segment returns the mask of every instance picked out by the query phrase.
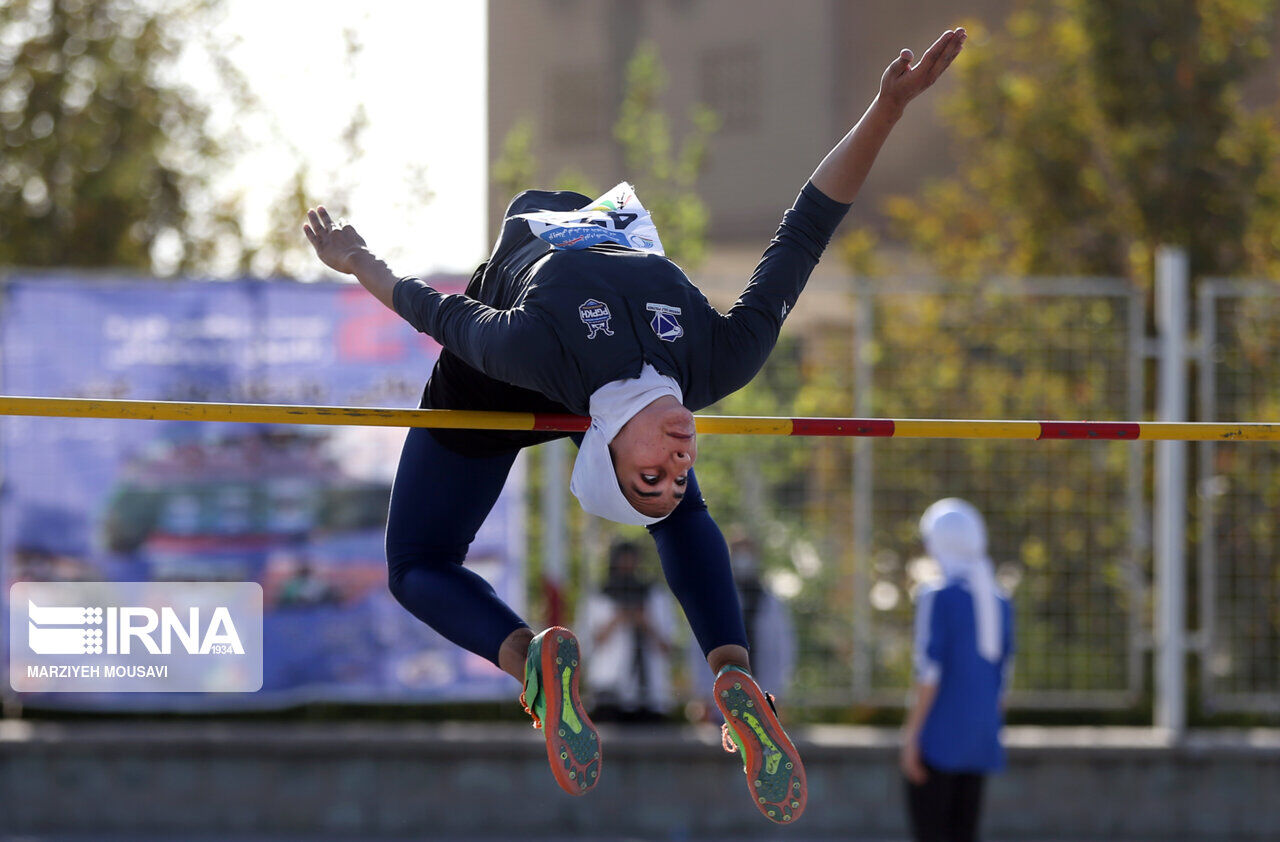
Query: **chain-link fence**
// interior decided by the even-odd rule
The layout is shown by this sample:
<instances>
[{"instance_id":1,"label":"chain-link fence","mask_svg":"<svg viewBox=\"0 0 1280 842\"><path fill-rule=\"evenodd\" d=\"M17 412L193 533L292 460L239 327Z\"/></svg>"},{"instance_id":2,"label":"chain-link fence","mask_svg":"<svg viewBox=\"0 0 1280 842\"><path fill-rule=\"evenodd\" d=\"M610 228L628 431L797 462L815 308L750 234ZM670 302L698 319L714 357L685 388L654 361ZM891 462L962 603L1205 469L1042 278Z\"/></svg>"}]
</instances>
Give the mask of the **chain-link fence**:
<instances>
[{"instance_id":1,"label":"chain-link fence","mask_svg":"<svg viewBox=\"0 0 1280 842\"><path fill-rule=\"evenodd\" d=\"M1202 652L1200 676L1203 705L1207 711L1240 711L1280 713L1280 563L1276 562L1280 539L1280 449L1227 443L1199 443L1198 524L1198 599ZM1280 284L1239 282L1212 279L1200 282L1198 320L1201 334L1198 401L1200 420L1268 420L1280 417L1280 389L1276 353L1280 345Z\"/></svg>"},{"instance_id":2,"label":"chain-link fence","mask_svg":"<svg viewBox=\"0 0 1280 842\"><path fill-rule=\"evenodd\" d=\"M1145 664L1152 607L1148 509L1152 491L1146 443L1130 442L858 439L717 436L704 440L697 471L711 510L728 536L754 541L765 590L781 599L792 622L752 642L757 651L788 650L789 680L774 686L794 703L815 706L898 705L910 681L913 595L937 571L924 556L916 526L923 510L940 496L962 496L986 515L998 577L1014 595L1018 645L1012 703L1021 707L1117 707L1135 704L1146 690ZM769 363L749 386L707 410L712 415L1138 420L1146 415L1146 301L1142 292L1121 280L1060 278L962 284L925 280L866 281L850 288L840 312L812 308L793 317ZM1268 446L1220 442L1198 444L1197 495L1190 501L1198 563L1191 572L1191 645L1197 653L1202 711L1280 714L1280 567L1275 561L1280 503L1280 451ZM1209 280L1199 282L1198 421L1261 421L1280 418L1280 379L1275 376L1275 350L1280 347L1280 284ZM555 554L568 560L555 574L572 609L598 585L609 540L624 535L649 545L641 530L627 530L583 515L567 496L563 463L558 480L530 495L530 581L546 572L547 513L563 495L569 535ZM685 696L698 696L705 683L693 657L674 659ZM548 447L527 452L535 483L543 481ZM761 609L757 594L744 599L748 615ZM535 601L531 618L547 611Z\"/></svg>"},{"instance_id":3,"label":"chain-link fence","mask_svg":"<svg viewBox=\"0 0 1280 842\"><path fill-rule=\"evenodd\" d=\"M703 441L696 470L712 512L727 534L754 538L769 589L783 598L791 613L795 651L789 705L899 705L910 682L913 592L935 572L924 556L916 524L928 503L945 496L965 497L984 511L999 578L1013 594L1018 627L1013 704L1061 708L1133 705L1142 692L1148 577L1143 479L1145 446L1138 443L839 439L719 436ZM929 280L861 284L852 295L852 318L793 320L768 364L750 386L707 410L708 414L743 415L1123 420L1142 416L1144 303L1141 292L1120 280L1063 278L957 286ZM614 527L595 525L589 533L597 558Z\"/></svg>"},{"instance_id":4,"label":"chain-link fence","mask_svg":"<svg viewBox=\"0 0 1280 842\"><path fill-rule=\"evenodd\" d=\"M1017 704L1059 707L1131 704L1140 692L1145 586L1144 556L1143 447L1132 443L893 440L857 443L854 533L858 656L854 687L856 698L895 700L909 678L911 594L934 571L922 556L916 527L923 508L942 496L970 499L985 514L999 578L1014 595L1019 653L1013 688ZM950 418L1085 418L1111 421L1141 416L1143 298L1126 282L1101 279L1039 279L956 289L929 282L881 284L859 295L861 345L856 364L860 384L855 411L858 416Z\"/></svg>"}]
</instances>

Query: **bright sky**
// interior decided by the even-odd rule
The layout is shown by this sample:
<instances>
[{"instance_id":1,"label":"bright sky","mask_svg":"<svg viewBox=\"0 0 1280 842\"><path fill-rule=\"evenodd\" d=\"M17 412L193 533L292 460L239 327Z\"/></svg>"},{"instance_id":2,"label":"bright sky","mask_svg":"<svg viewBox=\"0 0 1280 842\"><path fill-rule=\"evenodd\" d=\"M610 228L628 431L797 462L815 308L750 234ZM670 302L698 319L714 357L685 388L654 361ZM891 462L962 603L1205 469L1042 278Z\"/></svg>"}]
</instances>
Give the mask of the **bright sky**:
<instances>
[{"instance_id":1,"label":"bright sky","mask_svg":"<svg viewBox=\"0 0 1280 842\"><path fill-rule=\"evenodd\" d=\"M226 55L247 77L252 90L273 116L272 124L254 120L236 124L235 133L247 148L241 164L226 176L229 189L245 191L248 232L262 231L268 208L288 183L300 157L312 165L314 199L356 225L373 249L399 273L471 272L487 251L484 211L486 176L486 3L434 0L379 0L363 4L344 0L311 0L305 4L258 0L227 0L227 28L240 42ZM369 123L362 136L364 157L353 166L344 160L342 134L358 104L364 105ZM350 204L338 208L331 193L335 180L353 186ZM346 30L354 31L362 47L352 59L348 56ZM222 120L238 120L230 112Z\"/></svg>"}]
</instances>

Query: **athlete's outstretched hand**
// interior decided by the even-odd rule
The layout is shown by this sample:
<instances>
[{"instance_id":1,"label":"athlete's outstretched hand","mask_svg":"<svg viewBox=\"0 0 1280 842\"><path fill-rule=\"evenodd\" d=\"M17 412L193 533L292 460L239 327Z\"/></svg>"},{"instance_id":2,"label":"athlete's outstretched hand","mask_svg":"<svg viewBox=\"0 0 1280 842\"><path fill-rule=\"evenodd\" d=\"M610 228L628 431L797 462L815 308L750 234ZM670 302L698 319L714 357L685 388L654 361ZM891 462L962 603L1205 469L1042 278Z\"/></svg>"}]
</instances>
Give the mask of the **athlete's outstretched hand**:
<instances>
[{"instance_id":1,"label":"athlete's outstretched hand","mask_svg":"<svg viewBox=\"0 0 1280 842\"><path fill-rule=\"evenodd\" d=\"M918 63L912 64L914 56L911 50L903 49L899 57L889 65L882 76L879 96L884 103L900 112L908 102L932 85L942 74L962 50L967 34L963 28L945 31L924 54Z\"/></svg>"},{"instance_id":2,"label":"athlete's outstretched hand","mask_svg":"<svg viewBox=\"0 0 1280 842\"><path fill-rule=\"evenodd\" d=\"M321 261L334 270L347 274L356 274L353 257L366 249L366 243L352 225L336 225L325 208L321 206L308 211L309 223L303 225L303 230Z\"/></svg>"},{"instance_id":3,"label":"athlete's outstretched hand","mask_svg":"<svg viewBox=\"0 0 1280 842\"><path fill-rule=\"evenodd\" d=\"M847 203L854 201L879 151L895 124L903 115L907 103L934 83L960 52L967 36L962 27L946 32L926 51L919 62L913 65L913 53L905 48L883 73L878 95L856 125L821 162L811 177L812 184L828 197L838 202Z\"/></svg>"}]
</instances>

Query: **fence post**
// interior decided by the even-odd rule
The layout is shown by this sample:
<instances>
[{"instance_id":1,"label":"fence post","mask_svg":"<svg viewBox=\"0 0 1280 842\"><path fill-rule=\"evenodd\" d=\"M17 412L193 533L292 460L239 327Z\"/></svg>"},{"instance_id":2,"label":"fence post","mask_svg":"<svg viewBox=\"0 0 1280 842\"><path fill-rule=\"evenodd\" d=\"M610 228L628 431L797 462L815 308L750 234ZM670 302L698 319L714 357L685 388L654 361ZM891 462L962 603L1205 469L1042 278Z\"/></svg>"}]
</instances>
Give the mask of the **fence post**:
<instances>
[{"instance_id":1,"label":"fence post","mask_svg":"<svg viewBox=\"0 0 1280 842\"><path fill-rule=\"evenodd\" d=\"M1154 505L1154 571L1156 582L1154 723L1176 741L1182 737L1186 728L1185 525L1187 517L1186 462L1186 442L1162 441L1155 444ZM1189 262L1185 249L1163 245L1157 250L1155 264L1156 326L1158 335L1157 420L1180 423L1187 420Z\"/></svg>"},{"instance_id":2,"label":"fence post","mask_svg":"<svg viewBox=\"0 0 1280 842\"><path fill-rule=\"evenodd\" d=\"M871 530L873 483L871 439L857 438L854 444L854 459L852 473L852 519L854 603L852 610L853 627L852 668L854 700L864 700L871 692L871 646L872 626L868 594L870 577L868 573L872 544ZM868 417L872 410L872 307L875 299L868 287L855 287L853 298L854 307L853 384L853 417Z\"/></svg>"}]
</instances>

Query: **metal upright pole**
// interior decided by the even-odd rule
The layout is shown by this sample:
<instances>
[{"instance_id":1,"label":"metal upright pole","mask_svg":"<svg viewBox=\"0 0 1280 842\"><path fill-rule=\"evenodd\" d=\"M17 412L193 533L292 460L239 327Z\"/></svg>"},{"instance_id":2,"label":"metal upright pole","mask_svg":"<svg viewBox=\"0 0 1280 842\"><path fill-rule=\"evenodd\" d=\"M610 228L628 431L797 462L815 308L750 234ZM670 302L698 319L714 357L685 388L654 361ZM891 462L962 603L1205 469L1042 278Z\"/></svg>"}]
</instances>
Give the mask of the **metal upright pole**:
<instances>
[{"instance_id":1,"label":"metal upright pole","mask_svg":"<svg viewBox=\"0 0 1280 842\"><path fill-rule=\"evenodd\" d=\"M873 486L872 449L870 440L860 439L855 442L852 472L852 519L854 604L852 611L854 640L852 648L853 658L852 668L854 697L860 701L871 693L872 616L869 598L873 510L872 505ZM854 297L854 351L853 408L855 415L865 415L871 411L872 367L871 351L874 297L870 291L858 290Z\"/></svg>"},{"instance_id":2,"label":"metal upright pole","mask_svg":"<svg viewBox=\"0 0 1280 842\"><path fill-rule=\"evenodd\" d=\"M563 625L568 621L565 600L567 568L566 502L564 474L564 459L566 452L566 439L560 438L543 444L543 477L542 500L543 524L542 565L543 587L546 594L549 625Z\"/></svg>"},{"instance_id":3,"label":"metal upright pole","mask_svg":"<svg viewBox=\"0 0 1280 842\"><path fill-rule=\"evenodd\" d=\"M1156 443L1154 487L1154 551L1156 590L1155 640L1156 644L1154 725L1167 731L1172 740L1179 740L1185 732L1186 720L1185 527L1188 514L1186 484L1186 443L1179 441L1161 441ZM1156 319L1159 353L1156 401L1159 422L1185 422L1187 413L1189 261L1184 249L1166 246L1156 251Z\"/></svg>"}]
</instances>

